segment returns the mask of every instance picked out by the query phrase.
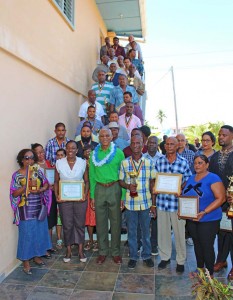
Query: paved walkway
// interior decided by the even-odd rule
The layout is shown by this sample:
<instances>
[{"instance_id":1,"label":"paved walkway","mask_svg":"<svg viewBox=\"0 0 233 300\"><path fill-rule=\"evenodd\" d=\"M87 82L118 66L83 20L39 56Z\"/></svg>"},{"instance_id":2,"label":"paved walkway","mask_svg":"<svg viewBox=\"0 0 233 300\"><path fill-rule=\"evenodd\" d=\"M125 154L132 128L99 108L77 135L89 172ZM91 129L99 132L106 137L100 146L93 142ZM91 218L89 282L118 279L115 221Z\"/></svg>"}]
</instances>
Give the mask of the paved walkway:
<instances>
[{"instance_id":1,"label":"paved walkway","mask_svg":"<svg viewBox=\"0 0 233 300\"><path fill-rule=\"evenodd\" d=\"M122 242L122 250L123 262L121 266L114 264L110 256L101 267L95 263L98 253L86 252L88 259L87 263L81 263L78 258L77 250L73 248L73 255L70 263L64 263L62 259L65 252L65 248L56 252L51 259L45 260L46 266L42 267L37 267L33 262L31 263L33 275L26 275L22 270L22 266L15 269L0 285L0 300L32 300L53 300L96 299L104 300L117 299L151 300L157 299L161 300L194 299L191 295L191 290L192 282L187 275L196 268L195 258L192 246L187 246L187 261L185 265L185 272L181 275L177 275L175 269L176 267L175 256L173 252L171 263L165 270L158 271L157 265L161 261L158 256L154 257L155 267L150 269L144 266L141 259L134 270L127 269L128 257L128 248L124 246L124 242ZM224 283L230 267L217 274Z\"/></svg>"}]
</instances>

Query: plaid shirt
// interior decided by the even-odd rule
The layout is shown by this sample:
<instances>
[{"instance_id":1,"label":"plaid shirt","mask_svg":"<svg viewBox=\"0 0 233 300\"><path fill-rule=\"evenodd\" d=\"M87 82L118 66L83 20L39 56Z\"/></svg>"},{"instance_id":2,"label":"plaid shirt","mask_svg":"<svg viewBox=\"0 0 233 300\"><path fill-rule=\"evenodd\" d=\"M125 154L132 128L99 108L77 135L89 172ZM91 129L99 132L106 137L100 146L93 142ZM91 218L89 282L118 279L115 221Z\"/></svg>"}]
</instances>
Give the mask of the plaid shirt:
<instances>
[{"instance_id":1,"label":"plaid shirt","mask_svg":"<svg viewBox=\"0 0 233 300\"><path fill-rule=\"evenodd\" d=\"M62 148L65 149L66 143L71 139L65 138L65 141L59 146L58 142L56 137L55 137L51 139L50 139L47 144L45 150L46 160L49 160L52 166L54 166L56 162L56 152L57 150Z\"/></svg>"},{"instance_id":2,"label":"plaid shirt","mask_svg":"<svg viewBox=\"0 0 233 300\"><path fill-rule=\"evenodd\" d=\"M133 197L135 198L130 197L130 192L128 189L126 193L125 207L130 210L137 211L141 210L145 210L151 207L152 203L150 189L150 179L154 179L156 174L155 173L155 169L152 161L142 156L139 162L134 161L137 169L139 166L141 161L143 161L142 167L138 176L136 180L137 186L138 197ZM130 178L128 172L134 171L132 164L129 157L122 161L119 175L119 179L124 181L128 184L130 184Z\"/></svg>"},{"instance_id":3,"label":"plaid shirt","mask_svg":"<svg viewBox=\"0 0 233 300\"><path fill-rule=\"evenodd\" d=\"M186 159L177 154L176 160L172 163L169 162L166 156L159 157L155 164L155 168L156 172L171 173L177 174L178 173L183 175L182 178L182 184L187 181L192 174L190 170L189 165ZM178 210L178 198L174 196L176 195L170 194L158 194L156 198L156 202L157 208L163 211L173 212Z\"/></svg>"},{"instance_id":4,"label":"plaid shirt","mask_svg":"<svg viewBox=\"0 0 233 300\"><path fill-rule=\"evenodd\" d=\"M191 171L194 174L195 173L194 168L194 161L195 153L191 150L187 149L183 149L185 150L181 153L179 153L179 155L187 160L189 164L189 167Z\"/></svg>"}]
</instances>

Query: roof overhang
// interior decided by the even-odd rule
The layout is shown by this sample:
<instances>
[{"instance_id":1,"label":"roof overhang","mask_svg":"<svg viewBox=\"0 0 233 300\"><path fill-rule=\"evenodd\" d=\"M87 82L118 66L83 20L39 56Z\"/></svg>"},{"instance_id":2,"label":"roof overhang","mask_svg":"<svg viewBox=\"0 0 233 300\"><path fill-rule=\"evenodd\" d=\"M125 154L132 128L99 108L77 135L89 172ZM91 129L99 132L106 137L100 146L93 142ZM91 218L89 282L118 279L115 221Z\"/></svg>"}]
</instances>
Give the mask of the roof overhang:
<instances>
[{"instance_id":1,"label":"roof overhang","mask_svg":"<svg viewBox=\"0 0 233 300\"><path fill-rule=\"evenodd\" d=\"M145 4L146 0L96 0L96 3L107 28L108 32L114 32L118 36L127 37L132 34L135 38L140 38L145 40L146 30L146 25Z\"/></svg>"}]
</instances>

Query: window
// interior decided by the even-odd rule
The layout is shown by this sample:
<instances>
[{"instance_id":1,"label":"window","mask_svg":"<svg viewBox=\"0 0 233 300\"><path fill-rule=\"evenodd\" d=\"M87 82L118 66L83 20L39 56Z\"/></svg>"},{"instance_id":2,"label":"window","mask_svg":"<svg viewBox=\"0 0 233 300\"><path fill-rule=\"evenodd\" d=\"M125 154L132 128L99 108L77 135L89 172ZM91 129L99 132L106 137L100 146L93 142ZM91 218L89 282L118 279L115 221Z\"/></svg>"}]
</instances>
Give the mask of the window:
<instances>
[{"instance_id":1,"label":"window","mask_svg":"<svg viewBox=\"0 0 233 300\"><path fill-rule=\"evenodd\" d=\"M52 0L52 1L62 14L66 20L71 26L74 30L74 0Z\"/></svg>"}]
</instances>

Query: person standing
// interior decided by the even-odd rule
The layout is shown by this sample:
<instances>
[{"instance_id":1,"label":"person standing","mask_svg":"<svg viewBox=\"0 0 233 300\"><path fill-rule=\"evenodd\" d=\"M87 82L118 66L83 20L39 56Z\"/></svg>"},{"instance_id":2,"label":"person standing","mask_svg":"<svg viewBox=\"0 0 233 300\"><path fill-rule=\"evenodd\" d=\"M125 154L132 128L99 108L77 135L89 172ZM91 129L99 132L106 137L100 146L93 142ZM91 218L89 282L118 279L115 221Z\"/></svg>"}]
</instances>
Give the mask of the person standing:
<instances>
[{"instance_id":1,"label":"person standing","mask_svg":"<svg viewBox=\"0 0 233 300\"><path fill-rule=\"evenodd\" d=\"M155 214L155 199L154 195L151 195L155 177L155 169L152 161L144 157L142 153L143 141L142 136L136 135L131 138L130 146L133 155L122 161L119 176L121 188L127 189L125 201L124 206L125 204L126 212L125 210L127 225L128 237L129 253L130 259L128 263L128 268L132 269L135 268L138 258L138 225L140 228L139 233L141 229L142 248L142 252L141 254L143 261L147 267L155 267L151 257L150 228L150 211ZM130 180L129 172L133 172L137 174L136 179L137 184L132 184ZM132 193L136 193L136 197L132 197Z\"/></svg>"},{"instance_id":2,"label":"person standing","mask_svg":"<svg viewBox=\"0 0 233 300\"><path fill-rule=\"evenodd\" d=\"M90 182L90 189L91 207L96 211L96 223L97 237L99 248L99 255L96 262L99 264L103 264L109 252L108 227L108 219L110 220L111 234L111 254L115 263L119 264L123 263L120 254L121 221L121 202L122 190L119 184L118 173L120 168L121 162L124 158L123 152L119 149L116 146L112 141L112 134L109 128L104 128L100 130L99 137L100 144L92 151L90 158L89 174Z\"/></svg>"},{"instance_id":3,"label":"person standing","mask_svg":"<svg viewBox=\"0 0 233 300\"><path fill-rule=\"evenodd\" d=\"M179 220L177 215L178 205L178 199L177 195L173 194L166 194L158 193L156 197L157 212L158 222L158 240L159 254L161 258L161 261L158 266L158 269L164 269L170 262L172 248L171 231L172 226L175 237L176 253L176 259L177 263L176 272L179 273L184 273L184 265L186 258L185 231L185 220ZM182 174L182 187L185 183L192 174L189 168L189 165L186 159L177 154L178 144L178 140L174 137L167 137L165 145L166 155L158 159L155 164L155 168L156 172L159 172L171 174Z\"/></svg>"},{"instance_id":4,"label":"person standing","mask_svg":"<svg viewBox=\"0 0 233 300\"><path fill-rule=\"evenodd\" d=\"M225 189L227 190L229 183L228 177L233 175L233 147L232 143L233 139L233 127L229 125L223 125L220 129L218 135L218 142L221 147L221 150L213 154L210 160L209 171L218 175L222 179ZM232 264L233 262L233 233L220 230L218 234L218 253L216 262L214 266L214 271L217 272L227 267L227 262L226 262L229 252L230 252ZM231 280L233 279L233 267L232 267L227 277ZM226 212L228 206L227 202L222 205L223 212Z\"/></svg>"}]
</instances>

